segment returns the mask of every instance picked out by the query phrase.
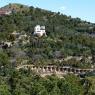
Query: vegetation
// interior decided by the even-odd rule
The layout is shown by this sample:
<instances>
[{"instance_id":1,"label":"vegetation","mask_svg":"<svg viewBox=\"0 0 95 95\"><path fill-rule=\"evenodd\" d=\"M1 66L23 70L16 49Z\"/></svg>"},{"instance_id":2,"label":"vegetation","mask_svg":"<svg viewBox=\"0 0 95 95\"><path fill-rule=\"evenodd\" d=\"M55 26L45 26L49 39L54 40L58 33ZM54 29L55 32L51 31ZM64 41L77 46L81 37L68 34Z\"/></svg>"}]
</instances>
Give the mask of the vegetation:
<instances>
[{"instance_id":1,"label":"vegetation","mask_svg":"<svg viewBox=\"0 0 95 95\"><path fill-rule=\"evenodd\" d=\"M20 65L27 64L42 65L46 65L50 64L60 66L69 66L79 68L88 68L95 67L95 24L81 20L80 18L72 18L71 16L67 16L59 12L57 13L38 8L30 7L18 4L10 4L6 6L1 9L7 9L5 8L11 9L13 10L11 15L4 16L0 16L0 95L95 95L95 71L90 73L92 74L87 73L84 78L80 79L80 77L73 75L66 75L61 79L54 75L45 77L43 78L38 75L34 72L29 70L25 70L23 69L19 71L15 70L15 66ZM34 28L37 24L46 26L46 29L47 37L37 37L33 36ZM21 33L26 33L29 37L29 39L30 43L24 44L23 45L23 40L27 40L28 38L22 40L22 39L18 40L16 36L11 35L11 33L15 31ZM2 41L8 41L13 43L13 46L8 48L2 48ZM67 60L64 60L70 56L74 57L73 58L66 61ZM80 60L75 59L76 55L78 57L82 57L82 59ZM93 57L89 61L88 57ZM13 41L17 41L16 45Z\"/></svg>"},{"instance_id":2,"label":"vegetation","mask_svg":"<svg viewBox=\"0 0 95 95\"><path fill-rule=\"evenodd\" d=\"M93 77L91 81L90 78L85 79L85 81L80 79L80 78L73 75L67 75L63 77L65 78L59 78L54 75L45 77L46 78L43 78L36 74L28 70L23 70L23 69L19 71L19 72L12 69L11 68L12 72L10 73L11 74L5 77L1 76L0 77L0 91L1 95L55 95L53 94L58 95L94 95L95 93L95 85L94 87L95 79L94 81Z\"/></svg>"}]
</instances>

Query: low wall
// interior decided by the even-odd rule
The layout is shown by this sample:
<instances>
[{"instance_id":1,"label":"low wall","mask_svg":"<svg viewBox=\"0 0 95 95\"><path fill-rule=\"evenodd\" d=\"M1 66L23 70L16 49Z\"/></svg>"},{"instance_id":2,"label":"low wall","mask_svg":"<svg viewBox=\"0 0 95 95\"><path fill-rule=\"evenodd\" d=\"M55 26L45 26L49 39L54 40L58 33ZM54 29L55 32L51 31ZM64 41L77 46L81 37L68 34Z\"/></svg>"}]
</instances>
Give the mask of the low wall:
<instances>
[{"instance_id":1,"label":"low wall","mask_svg":"<svg viewBox=\"0 0 95 95\"><path fill-rule=\"evenodd\" d=\"M65 67L50 66L41 66L27 65L23 65L21 66L17 66L16 69L18 69L18 70L22 68L25 69L32 69L30 70L34 71L39 74L43 76L55 74L58 75L62 75L70 73L77 74L75 75L81 74L85 74L85 73L93 71L93 69L81 69L68 67L64 66Z\"/></svg>"}]
</instances>

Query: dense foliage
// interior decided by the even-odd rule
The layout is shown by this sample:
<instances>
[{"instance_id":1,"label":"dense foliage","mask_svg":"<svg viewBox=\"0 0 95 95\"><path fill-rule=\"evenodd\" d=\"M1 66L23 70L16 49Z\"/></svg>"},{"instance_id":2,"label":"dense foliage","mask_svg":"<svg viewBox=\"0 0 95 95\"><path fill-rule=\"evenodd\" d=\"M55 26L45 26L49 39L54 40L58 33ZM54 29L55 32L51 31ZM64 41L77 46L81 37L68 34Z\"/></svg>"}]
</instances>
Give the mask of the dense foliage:
<instances>
[{"instance_id":1,"label":"dense foliage","mask_svg":"<svg viewBox=\"0 0 95 95\"><path fill-rule=\"evenodd\" d=\"M54 75L43 78L36 74L36 73L29 70L25 70L23 69L19 71L17 71L14 67L20 64L24 64L45 65L51 64L59 66L69 66L83 68L90 68L95 66L95 24L89 22L83 21L79 18L73 18L69 16L64 15L59 12L57 13L49 11L44 10L39 8L29 7L18 4L10 4L7 6L2 8L5 8L14 9L12 14L7 16L0 16L0 95L95 95L95 74L91 73L92 74L87 74L85 78L81 79L79 77L72 75L67 75L63 77L65 78L60 79ZM21 40L16 44L9 48L1 48L1 42L4 41L9 41L13 42L17 38L14 36L10 34L14 31L16 31L20 33L23 31L25 33L29 36L30 36L30 43L26 44L22 44L23 40ZM47 37L37 37L33 36L34 28L36 24L41 25L45 25L46 29ZM63 59L69 56L83 56L82 60L77 61L77 60L73 58L67 61ZM87 57L91 57L93 58L89 61L88 61ZM59 61L62 60L61 62Z\"/></svg>"},{"instance_id":2,"label":"dense foliage","mask_svg":"<svg viewBox=\"0 0 95 95\"><path fill-rule=\"evenodd\" d=\"M11 69L10 68L11 72L5 76L0 76L0 94L3 95L94 95L95 93L95 84L94 86L95 81L95 77L89 77L85 78L85 81L84 79L80 79L80 78L73 75L67 75L63 77L65 78L59 78L54 75L45 77L46 78L43 78L33 72L29 70L25 70L23 69L18 72L18 71Z\"/></svg>"}]
</instances>

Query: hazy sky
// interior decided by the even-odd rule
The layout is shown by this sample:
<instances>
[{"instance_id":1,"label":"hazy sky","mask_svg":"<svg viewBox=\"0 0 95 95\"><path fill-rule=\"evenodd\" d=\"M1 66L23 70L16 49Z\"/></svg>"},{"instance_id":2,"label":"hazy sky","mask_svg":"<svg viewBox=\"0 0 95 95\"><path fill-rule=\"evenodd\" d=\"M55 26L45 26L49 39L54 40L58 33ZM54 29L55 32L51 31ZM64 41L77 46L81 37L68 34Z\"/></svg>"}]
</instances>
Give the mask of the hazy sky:
<instances>
[{"instance_id":1,"label":"hazy sky","mask_svg":"<svg viewBox=\"0 0 95 95\"><path fill-rule=\"evenodd\" d=\"M95 23L95 0L0 0L0 7L1 7L9 3L19 3L31 6L38 7L49 10L58 12L58 11L62 13L67 15L71 15L73 17L79 17L84 20L90 21Z\"/></svg>"}]
</instances>

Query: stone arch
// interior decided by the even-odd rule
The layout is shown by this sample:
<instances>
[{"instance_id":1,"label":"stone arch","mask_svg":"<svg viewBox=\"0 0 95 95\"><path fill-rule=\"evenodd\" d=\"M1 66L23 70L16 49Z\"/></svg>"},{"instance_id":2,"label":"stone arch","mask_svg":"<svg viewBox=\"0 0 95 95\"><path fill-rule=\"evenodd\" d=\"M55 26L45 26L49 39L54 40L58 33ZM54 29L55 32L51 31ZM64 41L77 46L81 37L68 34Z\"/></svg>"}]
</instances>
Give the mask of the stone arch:
<instances>
[{"instance_id":1,"label":"stone arch","mask_svg":"<svg viewBox=\"0 0 95 95\"><path fill-rule=\"evenodd\" d=\"M62 66L60 69L61 73L63 70Z\"/></svg>"}]
</instances>

